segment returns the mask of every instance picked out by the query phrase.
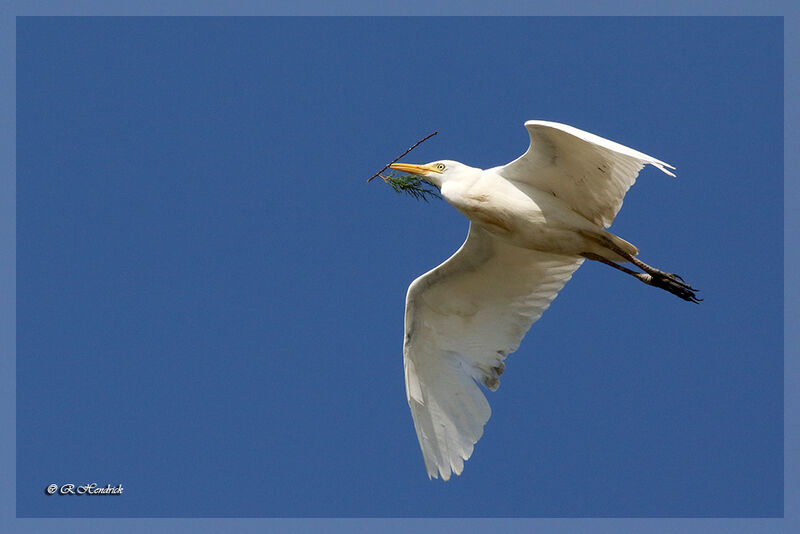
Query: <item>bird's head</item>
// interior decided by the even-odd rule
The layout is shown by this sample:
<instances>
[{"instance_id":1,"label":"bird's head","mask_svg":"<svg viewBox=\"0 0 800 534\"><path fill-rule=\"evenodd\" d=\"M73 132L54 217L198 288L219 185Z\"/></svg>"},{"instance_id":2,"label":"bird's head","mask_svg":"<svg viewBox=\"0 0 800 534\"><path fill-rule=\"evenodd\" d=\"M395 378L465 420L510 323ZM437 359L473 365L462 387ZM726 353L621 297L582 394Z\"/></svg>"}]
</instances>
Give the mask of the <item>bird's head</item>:
<instances>
[{"instance_id":1,"label":"bird's head","mask_svg":"<svg viewBox=\"0 0 800 534\"><path fill-rule=\"evenodd\" d=\"M427 181L440 188L445 182L457 180L477 170L459 162L450 160L439 160L426 164L420 165L416 164L394 163L390 165L391 169L402 171L422 177Z\"/></svg>"}]
</instances>

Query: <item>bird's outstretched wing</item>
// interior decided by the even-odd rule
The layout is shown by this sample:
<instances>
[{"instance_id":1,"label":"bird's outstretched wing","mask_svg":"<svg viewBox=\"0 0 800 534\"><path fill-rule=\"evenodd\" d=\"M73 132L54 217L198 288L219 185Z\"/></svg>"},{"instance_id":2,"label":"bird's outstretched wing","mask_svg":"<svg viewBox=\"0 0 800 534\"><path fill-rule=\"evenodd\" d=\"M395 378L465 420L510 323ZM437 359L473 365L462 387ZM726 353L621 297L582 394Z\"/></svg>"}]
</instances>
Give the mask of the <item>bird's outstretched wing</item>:
<instances>
[{"instance_id":1,"label":"bird's outstretched wing","mask_svg":"<svg viewBox=\"0 0 800 534\"><path fill-rule=\"evenodd\" d=\"M525 125L530 135L531 143L525 154L506 165L493 169L506 179L528 184L542 190L550 192L567 203L572 209L602 227L609 227L622 204L624 196L645 164L651 164L670 176L676 176L669 170L675 167L647 155L609 140L567 125L544 121L527 121Z\"/></svg>"},{"instance_id":2,"label":"bird's outstretched wing","mask_svg":"<svg viewBox=\"0 0 800 534\"><path fill-rule=\"evenodd\" d=\"M516 350L529 328L541 315L582 262L582 258L538 252L515 247L471 224L467 239L460 249L444 263L415 280L409 287L406 304L404 358L407 397L429 477L449 479L452 473L461 474L464 460L469 458L491 414L491 409L477 382L494 391L498 388L506 356Z\"/></svg>"}]
</instances>

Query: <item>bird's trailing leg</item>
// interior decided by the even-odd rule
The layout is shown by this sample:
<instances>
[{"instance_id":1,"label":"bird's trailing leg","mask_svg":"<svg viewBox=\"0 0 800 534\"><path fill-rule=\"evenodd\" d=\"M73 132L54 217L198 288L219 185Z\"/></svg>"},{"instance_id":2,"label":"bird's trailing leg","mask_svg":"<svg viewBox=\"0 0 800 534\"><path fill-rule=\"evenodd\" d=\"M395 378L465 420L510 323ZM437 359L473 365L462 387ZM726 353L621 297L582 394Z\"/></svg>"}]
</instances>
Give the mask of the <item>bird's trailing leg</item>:
<instances>
[{"instance_id":1,"label":"bird's trailing leg","mask_svg":"<svg viewBox=\"0 0 800 534\"><path fill-rule=\"evenodd\" d=\"M603 263L637 278L646 284L663 289L689 302L698 303L702 300L695 295L698 290L685 283L679 275L671 273L667 273L648 265L622 249L609 239L591 236L592 239L600 243L644 271L643 273L636 272L594 253L585 253L581 255L585 258Z\"/></svg>"}]
</instances>

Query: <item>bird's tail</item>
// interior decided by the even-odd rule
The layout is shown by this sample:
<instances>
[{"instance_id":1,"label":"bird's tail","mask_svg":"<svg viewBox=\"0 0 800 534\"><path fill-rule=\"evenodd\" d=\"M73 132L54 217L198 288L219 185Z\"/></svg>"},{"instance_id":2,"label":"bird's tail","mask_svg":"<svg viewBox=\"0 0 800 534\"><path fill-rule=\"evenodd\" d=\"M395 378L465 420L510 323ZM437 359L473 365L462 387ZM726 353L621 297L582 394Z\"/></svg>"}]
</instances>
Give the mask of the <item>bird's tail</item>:
<instances>
[{"instance_id":1,"label":"bird's tail","mask_svg":"<svg viewBox=\"0 0 800 534\"><path fill-rule=\"evenodd\" d=\"M605 237L611 241L618 247L624 251L632 256L636 256L639 252L638 248L634 245L619 237L609 232L605 232Z\"/></svg>"},{"instance_id":2,"label":"bird's tail","mask_svg":"<svg viewBox=\"0 0 800 534\"><path fill-rule=\"evenodd\" d=\"M607 231L600 232L583 232L581 233L602 246L596 252L611 261L626 263L631 260L622 254L626 254L632 257L638 255L639 251L637 247L623 239Z\"/></svg>"}]
</instances>

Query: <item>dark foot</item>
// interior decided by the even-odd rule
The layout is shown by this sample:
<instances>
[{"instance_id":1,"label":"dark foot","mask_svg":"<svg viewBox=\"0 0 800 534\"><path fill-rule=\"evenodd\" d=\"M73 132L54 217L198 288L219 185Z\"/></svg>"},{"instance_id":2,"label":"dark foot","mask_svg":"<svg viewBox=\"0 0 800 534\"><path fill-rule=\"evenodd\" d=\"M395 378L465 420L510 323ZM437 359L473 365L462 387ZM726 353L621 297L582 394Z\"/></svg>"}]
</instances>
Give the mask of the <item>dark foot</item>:
<instances>
[{"instance_id":1,"label":"dark foot","mask_svg":"<svg viewBox=\"0 0 800 534\"><path fill-rule=\"evenodd\" d=\"M640 280L649 285L663 289L689 302L699 303L702 300L695 295L698 290L685 283L679 275L668 273L659 272L652 274L641 273L636 275Z\"/></svg>"}]
</instances>

